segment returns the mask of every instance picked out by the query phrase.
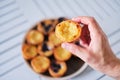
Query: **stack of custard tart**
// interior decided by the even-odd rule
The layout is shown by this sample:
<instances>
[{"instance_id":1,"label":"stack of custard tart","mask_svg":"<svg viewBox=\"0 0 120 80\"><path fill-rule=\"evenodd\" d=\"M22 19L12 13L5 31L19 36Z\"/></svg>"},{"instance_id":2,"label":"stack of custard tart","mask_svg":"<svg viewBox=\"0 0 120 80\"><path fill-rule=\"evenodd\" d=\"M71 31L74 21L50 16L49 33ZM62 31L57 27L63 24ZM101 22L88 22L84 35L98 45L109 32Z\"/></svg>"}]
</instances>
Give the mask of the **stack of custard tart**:
<instances>
[{"instance_id":1,"label":"stack of custard tart","mask_svg":"<svg viewBox=\"0 0 120 80\"><path fill-rule=\"evenodd\" d=\"M25 37L22 47L22 54L25 60L31 67L34 71L40 74L47 75L45 76L57 77L61 77L69 75L77 71L84 63L82 60L77 57L73 55L69 52L61 47L61 45L62 41L56 37L55 32L55 26L59 23L67 19L63 17L59 17L61 18L54 19L50 19L44 20L36 24L33 28L28 31ZM75 43L79 45L77 42Z\"/></svg>"}]
</instances>

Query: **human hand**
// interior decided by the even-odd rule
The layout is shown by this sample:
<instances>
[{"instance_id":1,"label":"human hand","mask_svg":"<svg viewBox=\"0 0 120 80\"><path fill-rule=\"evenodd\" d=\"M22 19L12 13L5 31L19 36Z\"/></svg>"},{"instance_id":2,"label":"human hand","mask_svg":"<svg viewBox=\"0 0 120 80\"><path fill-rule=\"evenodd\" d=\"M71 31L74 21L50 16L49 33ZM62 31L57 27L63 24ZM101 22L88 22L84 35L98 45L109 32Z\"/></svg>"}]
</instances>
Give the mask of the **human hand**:
<instances>
[{"instance_id":1,"label":"human hand","mask_svg":"<svg viewBox=\"0 0 120 80\"><path fill-rule=\"evenodd\" d=\"M63 43L62 46L64 48L71 52L73 54L77 56L87 63L93 68L108 75L117 79L120 79L120 61L113 53L113 52L110 47L107 37L98 24L94 18L90 17L80 16L82 17L73 18L73 21L81 23L85 25L82 30L83 32L81 35L80 39L79 41L81 46L78 46L73 43ZM87 37L87 38L85 37L86 35Z\"/></svg>"}]
</instances>

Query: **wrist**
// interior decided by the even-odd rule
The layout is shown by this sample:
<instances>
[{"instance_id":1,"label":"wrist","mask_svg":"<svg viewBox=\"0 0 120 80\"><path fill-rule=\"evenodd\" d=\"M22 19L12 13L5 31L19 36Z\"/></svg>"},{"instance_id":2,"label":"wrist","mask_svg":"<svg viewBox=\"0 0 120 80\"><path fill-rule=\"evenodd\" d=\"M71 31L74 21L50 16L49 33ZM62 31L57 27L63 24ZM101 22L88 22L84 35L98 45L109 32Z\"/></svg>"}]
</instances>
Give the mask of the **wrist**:
<instances>
[{"instance_id":1,"label":"wrist","mask_svg":"<svg viewBox=\"0 0 120 80\"><path fill-rule=\"evenodd\" d=\"M115 74L113 76L116 80L120 80L120 59L117 59L118 63L117 61L117 64L115 64L116 66L114 68ZM111 71L112 71L112 70L111 69Z\"/></svg>"},{"instance_id":2,"label":"wrist","mask_svg":"<svg viewBox=\"0 0 120 80\"><path fill-rule=\"evenodd\" d=\"M108 75L116 79L116 80L120 80L120 59L116 58L116 60L114 60L111 62L110 69L107 74Z\"/></svg>"}]
</instances>

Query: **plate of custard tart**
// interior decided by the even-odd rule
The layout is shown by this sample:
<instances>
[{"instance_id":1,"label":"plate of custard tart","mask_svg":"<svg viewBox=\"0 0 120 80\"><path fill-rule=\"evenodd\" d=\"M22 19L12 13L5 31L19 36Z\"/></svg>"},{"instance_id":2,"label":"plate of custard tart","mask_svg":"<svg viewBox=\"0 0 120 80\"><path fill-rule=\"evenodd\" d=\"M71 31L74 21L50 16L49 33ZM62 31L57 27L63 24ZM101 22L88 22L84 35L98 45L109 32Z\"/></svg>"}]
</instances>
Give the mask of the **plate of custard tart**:
<instances>
[{"instance_id":1,"label":"plate of custard tart","mask_svg":"<svg viewBox=\"0 0 120 80\"><path fill-rule=\"evenodd\" d=\"M49 80L66 80L72 78L76 76L82 72L84 71L87 66L87 64L79 58L76 56L72 54L68 51L62 48L61 45L62 41L56 37L55 33L55 29L56 25L63 21L68 20L68 19L63 17L59 17L59 18L52 19L48 19L44 20L41 21L36 24L27 32L23 41L22 48L22 54L25 61L30 67L31 69L39 75L43 77L48 79ZM79 43L76 39L75 44L79 45Z\"/></svg>"}]
</instances>

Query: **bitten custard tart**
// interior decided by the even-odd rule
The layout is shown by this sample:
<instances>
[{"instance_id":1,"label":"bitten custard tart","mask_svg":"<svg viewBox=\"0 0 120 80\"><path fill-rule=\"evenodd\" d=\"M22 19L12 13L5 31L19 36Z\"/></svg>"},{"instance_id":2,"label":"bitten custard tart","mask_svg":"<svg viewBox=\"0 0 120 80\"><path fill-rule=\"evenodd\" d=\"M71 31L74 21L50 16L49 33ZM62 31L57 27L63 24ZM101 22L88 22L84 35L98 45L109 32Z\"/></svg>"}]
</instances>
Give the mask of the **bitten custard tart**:
<instances>
[{"instance_id":1,"label":"bitten custard tart","mask_svg":"<svg viewBox=\"0 0 120 80\"><path fill-rule=\"evenodd\" d=\"M65 61L69 60L72 55L70 52L64 49L60 46L57 46L54 50L54 56L56 60L61 61Z\"/></svg>"},{"instance_id":2,"label":"bitten custard tart","mask_svg":"<svg viewBox=\"0 0 120 80\"><path fill-rule=\"evenodd\" d=\"M34 58L37 54L37 50L36 46L33 45L23 44L22 48L23 56L24 58L28 60Z\"/></svg>"},{"instance_id":3,"label":"bitten custard tart","mask_svg":"<svg viewBox=\"0 0 120 80\"><path fill-rule=\"evenodd\" d=\"M45 73L43 72L47 71L47 69L48 69L50 65L50 61L47 57L43 56L38 56L34 58L33 58L31 62L31 65L35 72L40 73Z\"/></svg>"},{"instance_id":4,"label":"bitten custard tart","mask_svg":"<svg viewBox=\"0 0 120 80\"><path fill-rule=\"evenodd\" d=\"M36 45L37 44L39 44L43 42L44 38L43 34L40 32L36 30L33 30L29 31L26 38L28 43Z\"/></svg>"},{"instance_id":5,"label":"bitten custard tart","mask_svg":"<svg viewBox=\"0 0 120 80\"><path fill-rule=\"evenodd\" d=\"M72 20L68 20L64 21L60 23L56 26L55 33L58 38L65 42L70 42L74 41L80 37L81 32L81 28L79 24L79 23L71 21Z\"/></svg>"},{"instance_id":6,"label":"bitten custard tart","mask_svg":"<svg viewBox=\"0 0 120 80\"><path fill-rule=\"evenodd\" d=\"M49 68L49 72L51 76L56 77L60 77L64 75L67 70L67 66L65 62L57 61L51 61L51 64Z\"/></svg>"}]
</instances>

